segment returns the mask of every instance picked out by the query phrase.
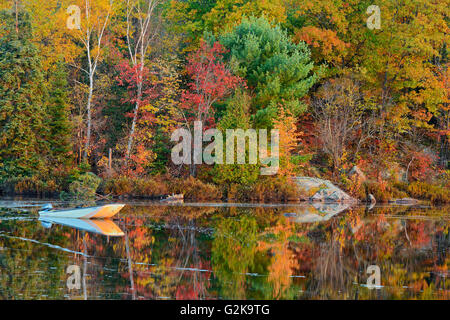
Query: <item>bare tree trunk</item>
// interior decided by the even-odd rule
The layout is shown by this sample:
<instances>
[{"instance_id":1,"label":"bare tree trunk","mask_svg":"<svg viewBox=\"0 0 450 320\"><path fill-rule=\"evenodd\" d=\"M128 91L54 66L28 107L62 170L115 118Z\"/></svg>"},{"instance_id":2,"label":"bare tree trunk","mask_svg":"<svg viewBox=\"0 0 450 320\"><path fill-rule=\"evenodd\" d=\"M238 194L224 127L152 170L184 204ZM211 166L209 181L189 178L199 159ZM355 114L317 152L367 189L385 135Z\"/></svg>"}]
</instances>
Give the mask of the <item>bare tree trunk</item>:
<instances>
[{"instance_id":1,"label":"bare tree trunk","mask_svg":"<svg viewBox=\"0 0 450 320\"><path fill-rule=\"evenodd\" d=\"M127 148L126 159L128 159L130 155L134 137L136 124L140 105L140 102L142 98L143 75L143 59L141 59L141 64L139 70L137 89L137 98L134 110L133 119L128 142Z\"/></svg>"},{"instance_id":2,"label":"bare tree trunk","mask_svg":"<svg viewBox=\"0 0 450 320\"><path fill-rule=\"evenodd\" d=\"M414 159L414 157L412 157L409 163L408 163L405 175L405 182L409 182L409 176L408 178L409 172L410 165L412 164L412 163Z\"/></svg>"},{"instance_id":3,"label":"bare tree trunk","mask_svg":"<svg viewBox=\"0 0 450 320\"><path fill-rule=\"evenodd\" d=\"M111 175L112 167L112 150L113 149L109 148L108 161L108 173L109 177Z\"/></svg>"},{"instance_id":4,"label":"bare tree trunk","mask_svg":"<svg viewBox=\"0 0 450 320\"><path fill-rule=\"evenodd\" d=\"M86 139L84 151L83 156L83 161L87 161L88 155L88 153L90 146L92 122L92 115L91 108L93 93L93 88L94 84L93 79L93 74L90 75L89 91L87 105L87 126Z\"/></svg>"},{"instance_id":5,"label":"bare tree trunk","mask_svg":"<svg viewBox=\"0 0 450 320\"><path fill-rule=\"evenodd\" d=\"M439 164L442 169L446 169L448 164L449 145L447 136L445 135L441 135L440 138L440 155L439 153L440 159Z\"/></svg>"},{"instance_id":6,"label":"bare tree trunk","mask_svg":"<svg viewBox=\"0 0 450 320\"><path fill-rule=\"evenodd\" d=\"M190 168L190 175L195 178L196 176L196 174L197 170L196 165L195 163L191 163Z\"/></svg>"},{"instance_id":7,"label":"bare tree trunk","mask_svg":"<svg viewBox=\"0 0 450 320\"><path fill-rule=\"evenodd\" d=\"M94 79L98 63L101 53L101 44L104 33L108 24L111 11L112 1L110 1L110 6L102 23L99 18L97 21L98 25L92 24L91 17L92 9L90 0L85 0L86 29L83 32L80 26L80 39L86 50L89 69L88 70L78 67L77 68L86 73L89 78L89 84L88 97L86 105L87 117L86 141L84 146L83 155L83 161L88 161L92 128L92 105L94 86ZM91 44L97 45L91 49ZM96 34L96 39L92 36ZM95 51L94 55L90 54Z\"/></svg>"},{"instance_id":8,"label":"bare tree trunk","mask_svg":"<svg viewBox=\"0 0 450 320\"><path fill-rule=\"evenodd\" d=\"M148 0L141 2L134 0L127 0L127 44L130 57L133 67L135 67L140 64L137 77L138 84L137 82L136 100L131 128L129 134L125 160L125 164L130 156L133 145L134 137L136 129L136 125L141 101L143 96L143 75L145 59L150 43L157 34L156 29L151 29L151 23L154 13L154 11L160 0Z\"/></svg>"},{"instance_id":9,"label":"bare tree trunk","mask_svg":"<svg viewBox=\"0 0 450 320\"><path fill-rule=\"evenodd\" d=\"M17 35L19 33L18 22L18 4L19 0L15 0L14 2L15 8L15 27Z\"/></svg>"}]
</instances>

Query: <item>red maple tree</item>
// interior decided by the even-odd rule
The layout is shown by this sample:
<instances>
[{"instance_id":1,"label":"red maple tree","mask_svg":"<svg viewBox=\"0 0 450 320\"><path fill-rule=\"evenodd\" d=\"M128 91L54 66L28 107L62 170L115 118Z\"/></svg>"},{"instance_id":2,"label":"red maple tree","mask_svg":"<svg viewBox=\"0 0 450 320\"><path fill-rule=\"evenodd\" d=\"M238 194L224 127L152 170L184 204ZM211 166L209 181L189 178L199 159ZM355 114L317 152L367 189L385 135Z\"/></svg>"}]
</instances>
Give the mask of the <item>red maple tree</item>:
<instances>
[{"instance_id":1,"label":"red maple tree","mask_svg":"<svg viewBox=\"0 0 450 320\"><path fill-rule=\"evenodd\" d=\"M157 83L152 80L152 73L145 65L140 73L141 66L139 64L134 67L130 65L128 61L123 61L116 67L120 74L116 79L119 86L126 87L128 96L122 100L122 103L138 104L140 106L144 106L150 103L150 101L158 96ZM143 117L147 119L152 119L155 117L151 114L146 114L145 111L138 110L141 111L140 117ZM142 95L138 96L136 88L141 84L142 86ZM133 112L128 112L124 115L131 118L134 116Z\"/></svg>"},{"instance_id":2,"label":"red maple tree","mask_svg":"<svg viewBox=\"0 0 450 320\"><path fill-rule=\"evenodd\" d=\"M241 77L233 75L231 71L223 60L223 55L227 51L220 43L216 42L211 46L204 41L202 41L199 49L191 54L188 59L186 70L191 80L188 84L188 90L182 91L181 106L185 110L187 126L192 121L201 121L202 125L206 123L211 127L214 123L213 110L212 108L213 104L228 96L233 90L242 85L245 86L245 82Z\"/></svg>"},{"instance_id":3,"label":"red maple tree","mask_svg":"<svg viewBox=\"0 0 450 320\"><path fill-rule=\"evenodd\" d=\"M123 61L116 67L120 74L115 78L119 86L125 87L127 91L127 97L122 99L122 103L136 105L133 111L124 113L126 117L132 118L132 125L136 127L131 130L135 143L133 152L129 154L126 151L126 158L125 165L122 169L126 175L138 175L144 172L144 166L151 161L152 152L150 152L151 144L147 137L151 135L147 133L152 130L150 126L156 119L155 115L151 108L145 108L150 104L152 100L158 97L159 93L160 82L155 80L154 73L146 67L138 64L134 67L130 65L128 61Z\"/></svg>"}]
</instances>

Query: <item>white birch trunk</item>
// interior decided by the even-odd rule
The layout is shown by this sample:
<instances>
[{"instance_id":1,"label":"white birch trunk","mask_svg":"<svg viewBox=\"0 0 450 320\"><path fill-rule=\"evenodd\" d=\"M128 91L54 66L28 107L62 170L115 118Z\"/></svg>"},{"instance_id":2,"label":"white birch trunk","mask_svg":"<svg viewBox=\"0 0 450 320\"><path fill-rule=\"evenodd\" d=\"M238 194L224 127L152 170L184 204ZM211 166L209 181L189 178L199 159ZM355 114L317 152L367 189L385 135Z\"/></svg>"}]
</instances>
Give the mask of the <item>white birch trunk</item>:
<instances>
[{"instance_id":1,"label":"white birch trunk","mask_svg":"<svg viewBox=\"0 0 450 320\"><path fill-rule=\"evenodd\" d=\"M125 159L128 160L131 154L139 111L142 98L143 98L143 74L145 59L148 49L150 43L156 34L156 31L150 32L151 28L151 20L154 10L160 0L146 0L146 8L142 11L140 1L127 0L127 41L128 49L133 67L135 67L140 63L137 80L136 99L131 127L129 134ZM135 24L133 24L133 17L135 20Z\"/></svg>"}]
</instances>

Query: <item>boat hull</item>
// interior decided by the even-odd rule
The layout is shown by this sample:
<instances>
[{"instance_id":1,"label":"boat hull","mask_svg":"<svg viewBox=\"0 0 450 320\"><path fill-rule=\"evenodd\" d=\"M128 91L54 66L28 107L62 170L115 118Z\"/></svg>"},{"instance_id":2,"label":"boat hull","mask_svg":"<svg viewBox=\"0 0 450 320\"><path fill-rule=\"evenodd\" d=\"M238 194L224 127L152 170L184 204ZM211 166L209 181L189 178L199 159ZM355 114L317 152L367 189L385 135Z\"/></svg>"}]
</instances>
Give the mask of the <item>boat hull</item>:
<instances>
[{"instance_id":1,"label":"boat hull","mask_svg":"<svg viewBox=\"0 0 450 320\"><path fill-rule=\"evenodd\" d=\"M68 218L81 219L99 219L110 218L117 214L125 205L123 204L111 204L95 207L78 208L66 210L60 210L40 211L39 213L40 217Z\"/></svg>"}]
</instances>

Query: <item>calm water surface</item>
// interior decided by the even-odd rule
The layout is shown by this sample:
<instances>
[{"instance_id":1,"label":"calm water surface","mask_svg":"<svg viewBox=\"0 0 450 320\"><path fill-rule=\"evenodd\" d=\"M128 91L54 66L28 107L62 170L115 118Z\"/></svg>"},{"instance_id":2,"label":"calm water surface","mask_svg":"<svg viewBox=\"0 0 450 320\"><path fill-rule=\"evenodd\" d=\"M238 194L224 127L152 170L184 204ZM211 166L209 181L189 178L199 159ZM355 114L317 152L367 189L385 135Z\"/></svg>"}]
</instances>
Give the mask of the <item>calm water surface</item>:
<instances>
[{"instance_id":1,"label":"calm water surface","mask_svg":"<svg viewBox=\"0 0 450 320\"><path fill-rule=\"evenodd\" d=\"M403 207L348 208L340 206L311 205L270 206L218 204L166 205L138 202L130 203L111 221L87 224L82 221L41 221L36 213L43 201L0 199L0 299L450 299L449 267L450 263L450 208ZM367 285L370 267L380 270L380 286L371 290ZM62 207L69 204L51 202Z\"/></svg>"}]
</instances>

